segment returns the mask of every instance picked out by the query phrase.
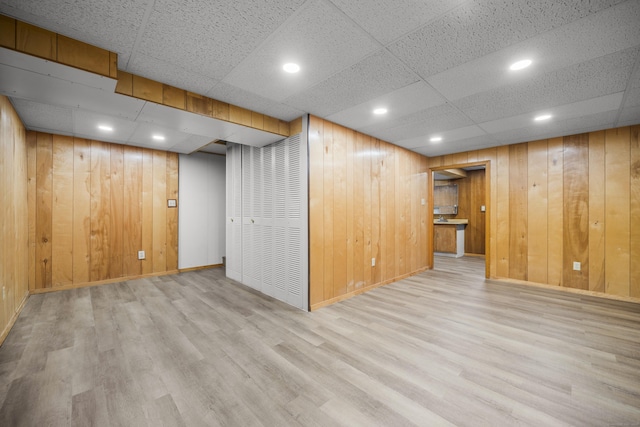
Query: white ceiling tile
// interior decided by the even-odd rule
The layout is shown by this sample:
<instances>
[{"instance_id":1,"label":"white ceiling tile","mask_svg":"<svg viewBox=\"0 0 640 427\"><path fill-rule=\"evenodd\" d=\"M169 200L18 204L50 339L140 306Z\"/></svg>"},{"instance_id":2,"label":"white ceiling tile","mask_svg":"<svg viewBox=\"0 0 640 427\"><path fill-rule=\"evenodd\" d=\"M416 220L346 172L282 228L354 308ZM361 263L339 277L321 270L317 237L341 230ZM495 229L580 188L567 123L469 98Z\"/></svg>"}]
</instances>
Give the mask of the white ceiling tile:
<instances>
[{"instance_id":1,"label":"white ceiling tile","mask_svg":"<svg viewBox=\"0 0 640 427\"><path fill-rule=\"evenodd\" d=\"M628 2L606 10L599 14L589 16L564 26L484 56L430 77L426 81L451 101L499 87L523 82L548 72L560 69L605 55L636 46L640 39L640 2ZM532 59L533 63L529 68L516 72L511 71L507 68L511 63L524 58Z\"/></svg>"},{"instance_id":2,"label":"white ceiling tile","mask_svg":"<svg viewBox=\"0 0 640 427\"><path fill-rule=\"evenodd\" d=\"M229 103L238 106L287 121L290 121L303 115L304 111L289 106L260 96L228 84L223 82L220 82L204 95L214 99Z\"/></svg>"},{"instance_id":3,"label":"white ceiling tile","mask_svg":"<svg viewBox=\"0 0 640 427\"><path fill-rule=\"evenodd\" d=\"M428 109L416 112L393 121L388 126L376 124L362 129L364 133L375 136L386 141L391 142L424 136L473 125L474 123L449 104L444 104Z\"/></svg>"},{"instance_id":4,"label":"white ceiling tile","mask_svg":"<svg viewBox=\"0 0 640 427\"><path fill-rule=\"evenodd\" d=\"M638 54L638 49L634 48L608 55L539 76L527 81L466 97L453 102L458 108L476 122L484 122L561 105L624 91L634 63Z\"/></svg>"},{"instance_id":5,"label":"white ceiling tile","mask_svg":"<svg viewBox=\"0 0 640 427\"><path fill-rule=\"evenodd\" d=\"M63 107L16 98L11 98L11 101L19 116L27 129L47 129L48 132L65 134L68 135L73 133L73 113L71 108Z\"/></svg>"},{"instance_id":6,"label":"white ceiling tile","mask_svg":"<svg viewBox=\"0 0 640 427\"><path fill-rule=\"evenodd\" d=\"M470 1L390 45L390 50L425 78L539 34L553 29L623 1L624 0L595 0L586 4L579 0L555 0L533 1L494 0L490 1Z\"/></svg>"},{"instance_id":7,"label":"white ceiling tile","mask_svg":"<svg viewBox=\"0 0 640 427\"><path fill-rule=\"evenodd\" d=\"M281 101L302 90L324 80L357 62L379 48L378 44L366 33L351 23L348 18L326 0L311 0L289 21L231 72L224 80L227 83L268 98ZM288 62L294 62L300 65L301 69L299 73L293 74L285 73L282 69L282 65Z\"/></svg>"},{"instance_id":8,"label":"white ceiling tile","mask_svg":"<svg viewBox=\"0 0 640 427\"><path fill-rule=\"evenodd\" d=\"M439 132L428 135L426 135L393 142L400 146L410 149L416 149L420 147L442 144L449 144L459 140L468 140L472 138L482 137L486 137L487 133L483 129L478 126L473 125L443 132ZM431 137L437 137L443 138L441 142L430 142Z\"/></svg>"},{"instance_id":9,"label":"white ceiling tile","mask_svg":"<svg viewBox=\"0 0 640 427\"><path fill-rule=\"evenodd\" d=\"M540 114L552 114L552 121L563 121L582 116L591 116L595 114L616 111L619 109L623 98L624 92L617 93L574 103L556 106L551 108L547 108L533 113L527 113L478 124L480 127L489 133L498 133L532 126L534 117ZM537 126L545 126L547 122L538 122Z\"/></svg>"},{"instance_id":10,"label":"white ceiling tile","mask_svg":"<svg viewBox=\"0 0 640 427\"><path fill-rule=\"evenodd\" d=\"M75 109L73 113L74 124L73 129L74 135L85 137L93 135L98 135L100 140L112 142L127 143L136 129L136 123L130 120L102 113L97 113L84 110ZM97 130L97 125L105 125L113 128L111 132Z\"/></svg>"},{"instance_id":11,"label":"white ceiling tile","mask_svg":"<svg viewBox=\"0 0 640 427\"><path fill-rule=\"evenodd\" d=\"M199 150L201 152L213 154L226 155L226 145L223 145L215 143L212 143L204 147Z\"/></svg>"},{"instance_id":12,"label":"white ceiling tile","mask_svg":"<svg viewBox=\"0 0 640 427\"><path fill-rule=\"evenodd\" d=\"M636 105L638 106L624 108L621 112L617 122L615 126L627 126L640 124L640 105Z\"/></svg>"},{"instance_id":13,"label":"white ceiling tile","mask_svg":"<svg viewBox=\"0 0 640 427\"><path fill-rule=\"evenodd\" d=\"M425 146L412 150L430 157L468 151L491 147L500 145L499 141L489 135L483 135L454 141L443 141L439 143L430 143Z\"/></svg>"},{"instance_id":14,"label":"white ceiling tile","mask_svg":"<svg viewBox=\"0 0 640 427\"><path fill-rule=\"evenodd\" d=\"M378 0L361 1L343 0L333 0L331 1L381 43L386 44L407 33L439 17L446 12L453 9L467 0L452 0L448 1L434 0L396 0L392 1Z\"/></svg>"},{"instance_id":15,"label":"white ceiling tile","mask_svg":"<svg viewBox=\"0 0 640 427\"><path fill-rule=\"evenodd\" d=\"M189 154L196 151L210 143L211 139L208 137L197 135L189 135L183 140L177 144L171 147L171 151L185 154Z\"/></svg>"},{"instance_id":16,"label":"white ceiling tile","mask_svg":"<svg viewBox=\"0 0 640 427\"><path fill-rule=\"evenodd\" d=\"M160 60L141 54L136 54L130 61L126 71L135 74L199 94L206 94L218 81L203 75L193 72L182 64L177 65L173 63Z\"/></svg>"},{"instance_id":17,"label":"white ceiling tile","mask_svg":"<svg viewBox=\"0 0 640 427\"><path fill-rule=\"evenodd\" d=\"M195 0L180 2L169 0L156 0L139 47L139 52L154 58L179 65L188 64L192 71L217 79L221 79L266 39L274 31L281 26L305 0L283 0L276 2L266 2L262 0L220 0L213 2L206 0Z\"/></svg>"},{"instance_id":18,"label":"white ceiling tile","mask_svg":"<svg viewBox=\"0 0 640 427\"><path fill-rule=\"evenodd\" d=\"M376 124L389 124L393 120L407 115L413 112L430 108L444 103L446 101L427 84L422 80L404 87L384 94L378 97L370 99L362 103L333 114L326 118L330 121L350 127L356 130ZM372 114L373 109L382 107L387 108L388 112L384 115L376 115Z\"/></svg>"},{"instance_id":19,"label":"white ceiling tile","mask_svg":"<svg viewBox=\"0 0 640 427\"><path fill-rule=\"evenodd\" d=\"M284 102L299 109L324 117L392 91L402 88L420 80L415 74L390 54L385 48L307 90L303 91L288 99Z\"/></svg>"}]
</instances>

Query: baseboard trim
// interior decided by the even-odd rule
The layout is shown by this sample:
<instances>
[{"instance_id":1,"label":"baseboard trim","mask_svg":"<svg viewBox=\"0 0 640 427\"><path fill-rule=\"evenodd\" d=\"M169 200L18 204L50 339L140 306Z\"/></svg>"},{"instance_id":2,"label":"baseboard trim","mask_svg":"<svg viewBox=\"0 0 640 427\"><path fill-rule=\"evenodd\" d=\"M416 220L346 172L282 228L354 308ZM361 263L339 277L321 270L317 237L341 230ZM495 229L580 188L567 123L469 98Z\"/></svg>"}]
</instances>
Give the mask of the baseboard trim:
<instances>
[{"instance_id":1,"label":"baseboard trim","mask_svg":"<svg viewBox=\"0 0 640 427\"><path fill-rule=\"evenodd\" d=\"M360 288L350 292L324 301L319 302L310 306L310 311L316 310L320 308L328 306L338 302L343 301L352 297L366 292L375 288L387 285L391 283L395 282L420 273L431 268L427 266L406 274L374 284L370 285L366 287Z\"/></svg>"},{"instance_id":2,"label":"baseboard trim","mask_svg":"<svg viewBox=\"0 0 640 427\"><path fill-rule=\"evenodd\" d=\"M210 265L194 267L179 269L178 271L181 273L195 271L203 270L213 268L219 268L224 266L224 264L214 264Z\"/></svg>"},{"instance_id":3,"label":"baseboard trim","mask_svg":"<svg viewBox=\"0 0 640 427\"><path fill-rule=\"evenodd\" d=\"M10 331L14 325L17 320L27 301L30 295L29 292L26 292L23 298L16 311L13 315L0 336L0 345L1 347Z\"/></svg>"},{"instance_id":4,"label":"baseboard trim","mask_svg":"<svg viewBox=\"0 0 640 427\"><path fill-rule=\"evenodd\" d=\"M44 288L31 290L29 294L39 294L52 292L97 286L101 285L147 278L151 277L155 277L173 274L177 274L179 270L171 270L167 271L139 275L122 277L109 279L98 281L77 283L66 285L49 288Z\"/></svg>"},{"instance_id":5,"label":"baseboard trim","mask_svg":"<svg viewBox=\"0 0 640 427\"><path fill-rule=\"evenodd\" d=\"M562 292L594 297L619 301L635 303L640 304L640 298L636 297L615 295L606 293L566 287L556 285L546 284L521 280L516 279L492 277L486 280L488 281L492 281L504 284L512 284L521 285L527 287L534 287L546 289L555 290Z\"/></svg>"}]
</instances>

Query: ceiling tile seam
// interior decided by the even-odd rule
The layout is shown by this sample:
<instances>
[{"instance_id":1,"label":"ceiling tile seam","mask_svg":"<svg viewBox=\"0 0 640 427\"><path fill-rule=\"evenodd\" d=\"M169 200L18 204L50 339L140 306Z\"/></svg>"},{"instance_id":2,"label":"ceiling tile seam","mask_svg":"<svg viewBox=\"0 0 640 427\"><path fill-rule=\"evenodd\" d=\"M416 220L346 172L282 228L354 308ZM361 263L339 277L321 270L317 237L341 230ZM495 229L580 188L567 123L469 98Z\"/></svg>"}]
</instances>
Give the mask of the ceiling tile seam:
<instances>
[{"instance_id":1,"label":"ceiling tile seam","mask_svg":"<svg viewBox=\"0 0 640 427\"><path fill-rule=\"evenodd\" d=\"M136 35L136 39L135 40L126 64L124 65L123 69L127 71L132 59L136 54L142 41L142 39L152 12L153 12L155 5L155 0L149 2L148 8L146 8L142 23Z\"/></svg>"},{"instance_id":2,"label":"ceiling tile seam","mask_svg":"<svg viewBox=\"0 0 640 427\"><path fill-rule=\"evenodd\" d=\"M374 43L378 45L380 49L386 47L370 33L357 22L348 14L338 6L331 0L319 0L324 1L346 18L347 20L351 22L353 26L359 29L364 33L368 35L368 36Z\"/></svg>"},{"instance_id":3,"label":"ceiling tile seam","mask_svg":"<svg viewBox=\"0 0 640 427\"><path fill-rule=\"evenodd\" d=\"M614 125L619 126L620 121L626 102L628 95L632 89L631 87L633 79L636 73L640 73L640 48L637 54L637 56L628 79L619 108L614 121Z\"/></svg>"}]
</instances>

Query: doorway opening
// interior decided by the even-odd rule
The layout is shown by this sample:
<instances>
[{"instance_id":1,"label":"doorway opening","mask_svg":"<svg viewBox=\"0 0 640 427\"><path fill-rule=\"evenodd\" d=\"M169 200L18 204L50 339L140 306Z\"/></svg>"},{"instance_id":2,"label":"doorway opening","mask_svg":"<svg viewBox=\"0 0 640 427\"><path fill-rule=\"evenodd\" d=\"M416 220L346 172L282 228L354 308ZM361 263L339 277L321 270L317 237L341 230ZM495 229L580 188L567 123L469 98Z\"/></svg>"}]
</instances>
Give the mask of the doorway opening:
<instances>
[{"instance_id":1,"label":"doorway opening","mask_svg":"<svg viewBox=\"0 0 640 427\"><path fill-rule=\"evenodd\" d=\"M490 277L489 264L489 241L490 205L489 201L490 187L488 170L490 162L484 161L458 165L452 165L430 168L430 191L429 196L433 210L429 223L430 230L429 249L433 269L444 270L466 275Z\"/></svg>"}]
</instances>

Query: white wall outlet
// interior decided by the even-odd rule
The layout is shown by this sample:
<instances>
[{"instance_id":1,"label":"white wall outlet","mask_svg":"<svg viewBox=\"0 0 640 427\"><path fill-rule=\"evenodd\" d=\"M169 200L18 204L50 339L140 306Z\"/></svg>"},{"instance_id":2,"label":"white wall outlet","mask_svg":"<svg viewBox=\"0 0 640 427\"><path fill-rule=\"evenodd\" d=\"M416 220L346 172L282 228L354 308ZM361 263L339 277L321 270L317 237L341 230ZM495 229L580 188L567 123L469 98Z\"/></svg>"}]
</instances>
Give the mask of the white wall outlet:
<instances>
[{"instance_id":1,"label":"white wall outlet","mask_svg":"<svg viewBox=\"0 0 640 427\"><path fill-rule=\"evenodd\" d=\"M177 207L177 200L175 199L168 199L168 208Z\"/></svg>"},{"instance_id":2,"label":"white wall outlet","mask_svg":"<svg viewBox=\"0 0 640 427\"><path fill-rule=\"evenodd\" d=\"M576 271L581 271L581 263L579 262L573 262L573 270Z\"/></svg>"},{"instance_id":3,"label":"white wall outlet","mask_svg":"<svg viewBox=\"0 0 640 427\"><path fill-rule=\"evenodd\" d=\"M484 212L486 211L486 207L485 205L481 205L480 210L482 211L480 212Z\"/></svg>"},{"instance_id":4,"label":"white wall outlet","mask_svg":"<svg viewBox=\"0 0 640 427\"><path fill-rule=\"evenodd\" d=\"M141 250L142 251L138 251L138 259L140 260L144 260L146 258L145 253L145 251Z\"/></svg>"},{"instance_id":5,"label":"white wall outlet","mask_svg":"<svg viewBox=\"0 0 640 427\"><path fill-rule=\"evenodd\" d=\"M421 200L421 205L424 206L426 205L426 201L423 197Z\"/></svg>"},{"instance_id":6,"label":"white wall outlet","mask_svg":"<svg viewBox=\"0 0 640 427\"><path fill-rule=\"evenodd\" d=\"M372 258L371 261L371 266L374 267L375 267L376 263L376 259L374 258Z\"/></svg>"},{"instance_id":7,"label":"white wall outlet","mask_svg":"<svg viewBox=\"0 0 640 427\"><path fill-rule=\"evenodd\" d=\"M4 285L2 288L2 299L5 300L6 298L6 289Z\"/></svg>"}]
</instances>

